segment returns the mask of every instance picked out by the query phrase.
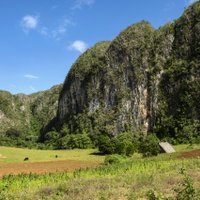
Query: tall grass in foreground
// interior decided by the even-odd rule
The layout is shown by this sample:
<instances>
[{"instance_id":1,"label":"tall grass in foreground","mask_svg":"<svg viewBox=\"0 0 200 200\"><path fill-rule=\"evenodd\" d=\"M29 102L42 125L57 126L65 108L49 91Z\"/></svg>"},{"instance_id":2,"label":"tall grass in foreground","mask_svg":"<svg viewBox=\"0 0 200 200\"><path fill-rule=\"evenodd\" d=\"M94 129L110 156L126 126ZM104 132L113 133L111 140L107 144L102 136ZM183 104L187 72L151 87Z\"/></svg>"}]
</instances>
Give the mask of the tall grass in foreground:
<instances>
[{"instance_id":1,"label":"tall grass in foreground","mask_svg":"<svg viewBox=\"0 0 200 200\"><path fill-rule=\"evenodd\" d=\"M3 200L7 199L11 200L18 199L22 200L29 199L55 199L86 200L90 199L93 200L99 199L103 200L116 199L144 199L148 197L149 191L156 191L160 194L164 194L168 196L174 196L173 190L183 178L179 171L183 169L191 177L194 182L194 187L198 190L200 190L199 186L200 176L200 159L196 158L190 159L172 159L168 156L160 156L156 157L143 159L132 159L124 161L124 162L112 165L104 166L92 169L86 169L78 170L72 173L65 172L52 174L40 175L31 174L27 175L23 174L16 176L9 175L4 177L0 182L0 199ZM155 199L162 199L155 196Z\"/></svg>"}]
</instances>

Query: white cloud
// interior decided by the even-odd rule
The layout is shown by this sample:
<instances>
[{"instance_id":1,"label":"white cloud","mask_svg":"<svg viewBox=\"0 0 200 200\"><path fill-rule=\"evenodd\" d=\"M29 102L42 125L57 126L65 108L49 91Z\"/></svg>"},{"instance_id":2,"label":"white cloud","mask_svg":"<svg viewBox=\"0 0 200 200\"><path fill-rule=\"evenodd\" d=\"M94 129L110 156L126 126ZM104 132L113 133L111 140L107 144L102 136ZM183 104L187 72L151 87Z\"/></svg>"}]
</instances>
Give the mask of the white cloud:
<instances>
[{"instance_id":1,"label":"white cloud","mask_svg":"<svg viewBox=\"0 0 200 200\"><path fill-rule=\"evenodd\" d=\"M30 85L29 87L32 92L36 91L36 89L32 86Z\"/></svg>"},{"instance_id":2,"label":"white cloud","mask_svg":"<svg viewBox=\"0 0 200 200\"><path fill-rule=\"evenodd\" d=\"M29 74L24 75L25 78L38 79L39 77Z\"/></svg>"},{"instance_id":3,"label":"white cloud","mask_svg":"<svg viewBox=\"0 0 200 200\"><path fill-rule=\"evenodd\" d=\"M49 34L49 29L48 28L43 26L40 30L41 31L39 31L41 35L48 36Z\"/></svg>"},{"instance_id":4,"label":"white cloud","mask_svg":"<svg viewBox=\"0 0 200 200\"><path fill-rule=\"evenodd\" d=\"M51 33L52 39L53 37L56 41L60 40L67 31L67 26L70 24L74 24L68 19L64 19L56 29L51 31Z\"/></svg>"},{"instance_id":5,"label":"white cloud","mask_svg":"<svg viewBox=\"0 0 200 200\"><path fill-rule=\"evenodd\" d=\"M96 0L76 0L74 6L73 5L72 9L81 9L84 5L89 6L90 6L95 3L93 2Z\"/></svg>"},{"instance_id":6,"label":"white cloud","mask_svg":"<svg viewBox=\"0 0 200 200\"><path fill-rule=\"evenodd\" d=\"M68 48L70 50L76 50L82 53L87 49L87 44L85 42L78 40L77 40L71 44Z\"/></svg>"},{"instance_id":7,"label":"white cloud","mask_svg":"<svg viewBox=\"0 0 200 200\"><path fill-rule=\"evenodd\" d=\"M50 8L53 10L57 9L59 6L58 5L54 5Z\"/></svg>"},{"instance_id":8,"label":"white cloud","mask_svg":"<svg viewBox=\"0 0 200 200\"><path fill-rule=\"evenodd\" d=\"M198 0L185 0L185 4L188 6L192 4Z\"/></svg>"},{"instance_id":9,"label":"white cloud","mask_svg":"<svg viewBox=\"0 0 200 200\"><path fill-rule=\"evenodd\" d=\"M39 22L39 18L40 17L36 16L27 15L23 17L20 24L25 32L27 33L30 29L35 29L37 26Z\"/></svg>"}]
</instances>

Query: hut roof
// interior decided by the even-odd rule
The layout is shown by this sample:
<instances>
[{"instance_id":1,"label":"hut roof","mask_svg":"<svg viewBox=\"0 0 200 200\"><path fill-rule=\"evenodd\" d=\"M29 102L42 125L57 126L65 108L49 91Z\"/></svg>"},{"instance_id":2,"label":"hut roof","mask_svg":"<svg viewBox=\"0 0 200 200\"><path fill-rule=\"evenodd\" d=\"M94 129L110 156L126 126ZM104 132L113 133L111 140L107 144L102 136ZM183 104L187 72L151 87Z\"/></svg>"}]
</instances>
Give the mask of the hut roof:
<instances>
[{"instance_id":1,"label":"hut roof","mask_svg":"<svg viewBox=\"0 0 200 200\"><path fill-rule=\"evenodd\" d=\"M164 152L167 153L171 153L175 152L174 148L167 142L160 142L159 145Z\"/></svg>"}]
</instances>

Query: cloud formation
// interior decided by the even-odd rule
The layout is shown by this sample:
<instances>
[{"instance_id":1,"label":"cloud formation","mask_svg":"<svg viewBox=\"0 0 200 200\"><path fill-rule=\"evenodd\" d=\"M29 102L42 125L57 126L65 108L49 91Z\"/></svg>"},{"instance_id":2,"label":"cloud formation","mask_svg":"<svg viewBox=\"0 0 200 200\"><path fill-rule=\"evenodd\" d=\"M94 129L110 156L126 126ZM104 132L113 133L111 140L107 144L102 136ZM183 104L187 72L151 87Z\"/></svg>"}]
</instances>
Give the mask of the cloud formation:
<instances>
[{"instance_id":1,"label":"cloud formation","mask_svg":"<svg viewBox=\"0 0 200 200\"><path fill-rule=\"evenodd\" d=\"M36 16L27 15L25 16L21 19L21 23L20 24L23 29L26 33L31 29L35 29L37 26L39 22L39 18L40 17Z\"/></svg>"},{"instance_id":2,"label":"cloud formation","mask_svg":"<svg viewBox=\"0 0 200 200\"><path fill-rule=\"evenodd\" d=\"M31 91L32 92L36 91L36 89L32 86L30 84L29 88Z\"/></svg>"},{"instance_id":3,"label":"cloud formation","mask_svg":"<svg viewBox=\"0 0 200 200\"><path fill-rule=\"evenodd\" d=\"M73 5L72 9L81 9L84 5L89 6L90 6L95 3L93 2L96 0L76 0L74 6Z\"/></svg>"},{"instance_id":4,"label":"cloud formation","mask_svg":"<svg viewBox=\"0 0 200 200\"><path fill-rule=\"evenodd\" d=\"M52 31L52 35L54 39L59 40L61 36L67 32L67 26L70 24L72 24L70 20L66 19L64 19L61 24L57 27L58 28Z\"/></svg>"},{"instance_id":5,"label":"cloud formation","mask_svg":"<svg viewBox=\"0 0 200 200\"><path fill-rule=\"evenodd\" d=\"M192 4L198 0L185 0L186 5L188 6Z\"/></svg>"},{"instance_id":6,"label":"cloud formation","mask_svg":"<svg viewBox=\"0 0 200 200\"><path fill-rule=\"evenodd\" d=\"M53 40L58 41L62 39L65 35L66 34L68 25L72 25L73 23L68 19L66 18L62 20L60 24L56 25L58 26L53 29L51 28L46 27L48 26L43 26L39 28L39 33L44 36L48 38L55 39Z\"/></svg>"},{"instance_id":7,"label":"cloud formation","mask_svg":"<svg viewBox=\"0 0 200 200\"><path fill-rule=\"evenodd\" d=\"M39 77L29 74L24 75L25 78L38 79Z\"/></svg>"},{"instance_id":8,"label":"cloud formation","mask_svg":"<svg viewBox=\"0 0 200 200\"><path fill-rule=\"evenodd\" d=\"M40 32L41 35L48 36L49 34L49 29L47 27L43 26L44 27L41 27L39 32Z\"/></svg>"},{"instance_id":9,"label":"cloud formation","mask_svg":"<svg viewBox=\"0 0 200 200\"><path fill-rule=\"evenodd\" d=\"M76 50L82 53L87 49L87 44L85 42L78 40L77 40L71 44L68 48L70 50Z\"/></svg>"},{"instance_id":10,"label":"cloud formation","mask_svg":"<svg viewBox=\"0 0 200 200\"><path fill-rule=\"evenodd\" d=\"M53 10L57 9L59 6L58 5L54 5L50 8Z\"/></svg>"}]
</instances>

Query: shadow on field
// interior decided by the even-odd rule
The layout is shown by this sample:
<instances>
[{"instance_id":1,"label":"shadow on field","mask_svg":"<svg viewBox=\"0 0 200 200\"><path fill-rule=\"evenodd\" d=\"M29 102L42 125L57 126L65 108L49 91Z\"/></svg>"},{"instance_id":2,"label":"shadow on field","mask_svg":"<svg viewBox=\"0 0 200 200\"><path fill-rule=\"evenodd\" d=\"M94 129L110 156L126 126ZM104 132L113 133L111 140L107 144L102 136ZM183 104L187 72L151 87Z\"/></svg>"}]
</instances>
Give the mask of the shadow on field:
<instances>
[{"instance_id":1,"label":"shadow on field","mask_svg":"<svg viewBox=\"0 0 200 200\"><path fill-rule=\"evenodd\" d=\"M103 156L104 156L106 155L100 152L94 152L89 154L90 155Z\"/></svg>"}]
</instances>

